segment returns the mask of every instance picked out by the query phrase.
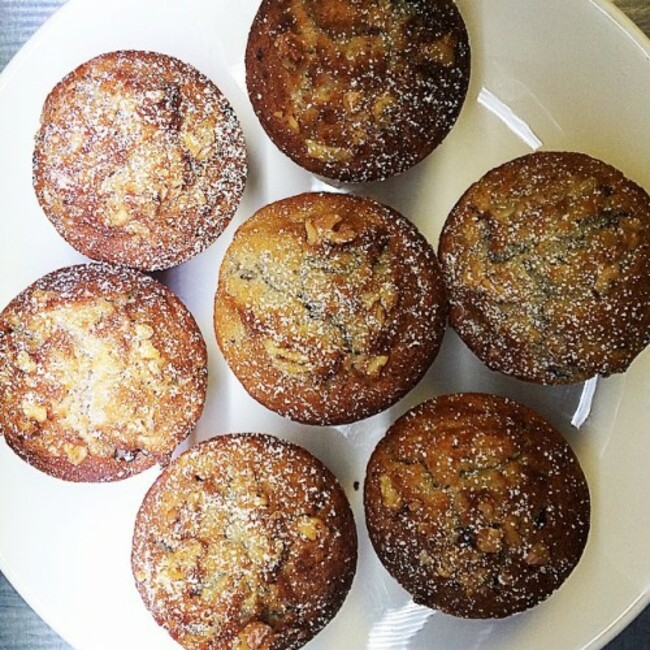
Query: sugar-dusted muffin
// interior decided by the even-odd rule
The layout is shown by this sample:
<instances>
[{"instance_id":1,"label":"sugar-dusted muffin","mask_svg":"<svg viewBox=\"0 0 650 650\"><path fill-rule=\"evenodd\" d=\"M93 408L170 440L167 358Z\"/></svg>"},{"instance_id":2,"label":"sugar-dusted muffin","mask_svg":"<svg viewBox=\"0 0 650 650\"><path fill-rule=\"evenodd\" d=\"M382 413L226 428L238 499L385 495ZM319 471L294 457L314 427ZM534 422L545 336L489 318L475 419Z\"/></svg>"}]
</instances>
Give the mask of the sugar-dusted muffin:
<instances>
[{"instance_id":1,"label":"sugar-dusted muffin","mask_svg":"<svg viewBox=\"0 0 650 650\"><path fill-rule=\"evenodd\" d=\"M309 171L343 181L381 180L404 171L425 158L445 138L457 119L467 93L470 71L470 48L465 24L454 2L447 0L263 0L250 30L246 53L247 86L251 103L265 131L280 150Z\"/></svg>"},{"instance_id":2,"label":"sugar-dusted muffin","mask_svg":"<svg viewBox=\"0 0 650 650\"><path fill-rule=\"evenodd\" d=\"M356 569L357 539L353 516L345 494L330 471L305 449L265 434L229 434L199 444L172 461L150 489L138 513L133 540L132 566L138 590L153 616L184 648L200 650L282 650L302 647L334 617L346 598Z\"/></svg>"},{"instance_id":3,"label":"sugar-dusted muffin","mask_svg":"<svg viewBox=\"0 0 650 650\"><path fill-rule=\"evenodd\" d=\"M550 596L567 578L582 556L590 525L590 499L586 479L575 456L563 437L546 421L530 409L505 398L483 394L460 394L437 397L418 406L396 421L374 451L368 465L364 493L366 520L370 539L382 563L417 602L456 616L471 618L502 618L529 608Z\"/></svg>"},{"instance_id":4,"label":"sugar-dusted muffin","mask_svg":"<svg viewBox=\"0 0 650 650\"><path fill-rule=\"evenodd\" d=\"M66 480L94 482L118 480L142 471L156 463L167 464L175 447L189 434L201 414L206 392L207 376L206 346L194 318L175 295L162 284L134 270L101 264L89 264L60 269L44 276L18 295L0 314L0 430L9 446L22 458L41 471Z\"/></svg>"},{"instance_id":5,"label":"sugar-dusted muffin","mask_svg":"<svg viewBox=\"0 0 650 650\"><path fill-rule=\"evenodd\" d=\"M223 260L215 304L215 332L224 357L246 390L266 407L300 422L315 424L340 424L359 420L391 406L418 382L436 355L444 333L447 311L443 282L434 251L408 220L388 207L374 201L343 194L307 193L266 205L240 227Z\"/></svg>"},{"instance_id":6,"label":"sugar-dusted muffin","mask_svg":"<svg viewBox=\"0 0 650 650\"><path fill-rule=\"evenodd\" d=\"M608 164L579 153L539 152L518 158L487 173L467 190L449 215L441 235L439 252L451 304L450 322L471 350L491 368L542 385L581 382L597 374L604 376L624 371L650 340L650 198L645 191Z\"/></svg>"},{"instance_id":7,"label":"sugar-dusted muffin","mask_svg":"<svg viewBox=\"0 0 650 650\"><path fill-rule=\"evenodd\" d=\"M33 181L38 201L57 231L75 248L92 259L124 264L146 270L166 269L185 261L209 247L229 223L243 194L247 167L244 136L230 104L210 80L188 64L157 52L119 51L101 55L81 65L63 79L48 96L44 105L34 153Z\"/></svg>"}]
</instances>

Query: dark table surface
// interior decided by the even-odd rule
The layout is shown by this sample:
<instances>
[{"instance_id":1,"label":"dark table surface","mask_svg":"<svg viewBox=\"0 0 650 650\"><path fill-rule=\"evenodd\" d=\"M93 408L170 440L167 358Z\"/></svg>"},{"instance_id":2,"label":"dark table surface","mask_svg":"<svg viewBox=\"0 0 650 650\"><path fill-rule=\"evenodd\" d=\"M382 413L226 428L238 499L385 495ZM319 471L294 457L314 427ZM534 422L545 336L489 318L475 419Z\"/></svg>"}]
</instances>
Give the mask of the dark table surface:
<instances>
[{"instance_id":1,"label":"dark table surface","mask_svg":"<svg viewBox=\"0 0 650 650\"><path fill-rule=\"evenodd\" d=\"M70 646L60 639L24 602L0 572L0 650L69 650ZM0 0L0 71L4 68L13 55L29 37L66 0ZM650 650L650 607L647 607L616 639L606 646L606 650ZM650 0L614 0L617 5L650 37Z\"/></svg>"}]
</instances>

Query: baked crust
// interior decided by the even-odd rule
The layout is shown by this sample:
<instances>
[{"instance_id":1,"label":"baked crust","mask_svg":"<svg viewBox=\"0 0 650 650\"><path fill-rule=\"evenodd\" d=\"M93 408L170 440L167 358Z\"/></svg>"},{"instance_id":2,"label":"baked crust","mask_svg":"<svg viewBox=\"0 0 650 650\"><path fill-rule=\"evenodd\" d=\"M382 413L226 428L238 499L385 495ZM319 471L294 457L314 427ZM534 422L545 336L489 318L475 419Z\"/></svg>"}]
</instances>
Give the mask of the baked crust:
<instances>
[{"instance_id":1,"label":"baked crust","mask_svg":"<svg viewBox=\"0 0 650 650\"><path fill-rule=\"evenodd\" d=\"M20 294L0 313L0 430L9 446L24 460L44 472L65 480L94 482L119 480L140 472L156 463L167 464L175 447L190 433L202 411L207 386L207 356L205 344L193 317L176 296L162 284L133 270L101 264L89 264L60 269L42 277Z\"/></svg>"},{"instance_id":2,"label":"baked crust","mask_svg":"<svg viewBox=\"0 0 650 650\"><path fill-rule=\"evenodd\" d=\"M470 70L470 50L466 28L456 5L450 0L399 0L391 3L380 0L263 0L251 27L246 52L247 87L251 103L266 132L279 149L308 171L344 181L381 180L404 171L427 156L449 133L459 114L468 89Z\"/></svg>"},{"instance_id":3,"label":"baked crust","mask_svg":"<svg viewBox=\"0 0 650 650\"><path fill-rule=\"evenodd\" d=\"M372 200L341 194L307 193L266 205L239 228L223 260L215 303L215 331L223 355L248 392L266 407L292 419L311 424L339 424L355 421L390 407L419 381L436 356L444 333L447 311L444 288L434 251L411 223L397 212Z\"/></svg>"},{"instance_id":4,"label":"baked crust","mask_svg":"<svg viewBox=\"0 0 650 650\"><path fill-rule=\"evenodd\" d=\"M169 268L189 259L211 245L232 219L243 193L246 174L246 153L243 133L230 104L210 80L188 64L156 52L120 51L103 54L79 66L54 87L44 105L34 153L34 186L39 203L59 234L75 248L92 259L124 264L148 271Z\"/></svg>"},{"instance_id":5,"label":"baked crust","mask_svg":"<svg viewBox=\"0 0 650 650\"><path fill-rule=\"evenodd\" d=\"M445 395L423 403L398 420L379 443L369 461L364 491L367 527L372 544L385 567L413 596L416 602L456 616L471 618L500 618L522 611L544 600L564 582L578 562L586 544L590 522L590 500L587 482L574 454L561 435L540 416L528 408L501 397L481 394Z\"/></svg>"},{"instance_id":6,"label":"baked crust","mask_svg":"<svg viewBox=\"0 0 650 650\"><path fill-rule=\"evenodd\" d=\"M198 444L170 464L149 490L138 513L133 540L132 566L138 590L152 615L184 648L206 650L282 650L301 647L332 619L346 598L356 569L357 547L356 529L346 496L331 473L305 449L267 435L252 434L229 434Z\"/></svg>"},{"instance_id":7,"label":"baked crust","mask_svg":"<svg viewBox=\"0 0 650 650\"><path fill-rule=\"evenodd\" d=\"M608 164L576 152L539 152L518 158L492 170L467 190L450 214L441 234L439 252L451 304L450 322L471 350L491 368L542 385L581 382L597 374L604 376L624 371L650 341L650 198L645 191Z\"/></svg>"}]
</instances>

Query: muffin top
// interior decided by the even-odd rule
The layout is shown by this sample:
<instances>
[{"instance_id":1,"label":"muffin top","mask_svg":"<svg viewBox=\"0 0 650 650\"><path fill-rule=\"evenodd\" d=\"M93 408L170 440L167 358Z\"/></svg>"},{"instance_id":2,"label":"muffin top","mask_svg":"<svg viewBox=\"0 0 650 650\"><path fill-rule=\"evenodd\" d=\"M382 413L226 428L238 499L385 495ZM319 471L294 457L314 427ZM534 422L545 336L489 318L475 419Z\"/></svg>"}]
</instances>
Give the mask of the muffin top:
<instances>
[{"instance_id":1,"label":"muffin top","mask_svg":"<svg viewBox=\"0 0 650 650\"><path fill-rule=\"evenodd\" d=\"M252 105L269 137L282 151L307 170L343 181L377 181L402 172L426 157L446 136L458 117L469 85L470 55L467 31L458 9L451 0L269 0L263 1L252 25L246 52L247 86Z\"/></svg>"},{"instance_id":2,"label":"muffin top","mask_svg":"<svg viewBox=\"0 0 650 650\"><path fill-rule=\"evenodd\" d=\"M156 620L185 648L282 650L301 647L335 616L349 590L356 567L356 531L348 501L332 474L306 450L268 435L230 434L199 444L171 463L148 492L137 516L133 543L132 566L139 593Z\"/></svg>"},{"instance_id":3,"label":"muffin top","mask_svg":"<svg viewBox=\"0 0 650 650\"><path fill-rule=\"evenodd\" d=\"M207 360L205 343L191 314L171 291L158 282L135 271L101 264L66 267L44 276L16 297L0 314L0 429L10 447L23 459L44 472L70 481L107 481L125 478L157 463L166 464L175 448L190 432L201 414L206 392Z\"/></svg>"},{"instance_id":4,"label":"muffin top","mask_svg":"<svg viewBox=\"0 0 650 650\"><path fill-rule=\"evenodd\" d=\"M579 560L587 540L590 520L590 497L585 477L571 448L552 426L530 409L502 397L480 394L458 394L438 397L416 407L397 421L377 446L368 465L364 496L367 526L372 544L385 567L413 596L418 603L461 617L476 618L504 617L525 610L546 598L564 582Z\"/></svg>"},{"instance_id":5,"label":"muffin top","mask_svg":"<svg viewBox=\"0 0 650 650\"><path fill-rule=\"evenodd\" d=\"M623 372L650 340L650 198L646 192L611 166L581 153L539 152L518 158L491 171L468 189L449 215L441 235L439 253L451 304L450 322L470 348L493 369L541 384L557 384L583 381L595 375Z\"/></svg>"},{"instance_id":6,"label":"muffin top","mask_svg":"<svg viewBox=\"0 0 650 650\"><path fill-rule=\"evenodd\" d=\"M231 106L213 82L188 64L157 52L119 51L101 55L76 68L55 87L45 101L34 153L34 186L39 203L59 233L77 250L94 259L119 263L147 270L165 269L183 262L210 246L230 221L242 196L246 174L246 152L243 134Z\"/></svg>"},{"instance_id":7,"label":"muffin top","mask_svg":"<svg viewBox=\"0 0 650 650\"><path fill-rule=\"evenodd\" d=\"M339 194L307 193L265 206L239 228L222 264L215 304L215 325L218 341L227 361L248 392L268 408L299 421L314 424L337 424L359 420L389 407L418 382L436 355L443 336L447 311L442 280L433 250L410 222L395 211L372 200Z\"/></svg>"}]
</instances>

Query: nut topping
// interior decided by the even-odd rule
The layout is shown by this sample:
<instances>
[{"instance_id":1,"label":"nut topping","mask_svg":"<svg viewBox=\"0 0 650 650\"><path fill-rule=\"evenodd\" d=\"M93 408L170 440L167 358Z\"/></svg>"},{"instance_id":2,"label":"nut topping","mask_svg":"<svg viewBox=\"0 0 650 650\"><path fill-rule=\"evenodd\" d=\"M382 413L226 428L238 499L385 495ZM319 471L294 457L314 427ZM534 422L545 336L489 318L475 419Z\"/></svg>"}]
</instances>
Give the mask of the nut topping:
<instances>
[{"instance_id":1,"label":"nut topping","mask_svg":"<svg viewBox=\"0 0 650 650\"><path fill-rule=\"evenodd\" d=\"M305 221L305 227L308 245L317 245L325 241L335 244L342 244L351 242L356 238L356 234L355 230L346 224L342 224L343 218L337 214L328 214L317 217L313 221L309 219Z\"/></svg>"}]
</instances>

